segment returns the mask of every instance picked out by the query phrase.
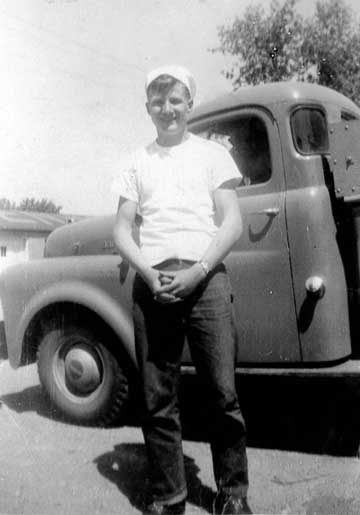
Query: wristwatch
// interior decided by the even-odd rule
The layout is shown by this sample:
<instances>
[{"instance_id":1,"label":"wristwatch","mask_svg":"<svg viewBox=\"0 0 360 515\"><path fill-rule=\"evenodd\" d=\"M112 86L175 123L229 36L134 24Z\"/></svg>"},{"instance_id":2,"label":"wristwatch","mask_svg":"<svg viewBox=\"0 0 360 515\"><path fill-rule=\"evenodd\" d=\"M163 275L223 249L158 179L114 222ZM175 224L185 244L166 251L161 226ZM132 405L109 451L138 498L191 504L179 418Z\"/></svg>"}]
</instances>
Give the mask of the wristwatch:
<instances>
[{"instance_id":1,"label":"wristwatch","mask_svg":"<svg viewBox=\"0 0 360 515\"><path fill-rule=\"evenodd\" d=\"M206 277L209 274L210 270L209 264L205 261L203 260L199 260L198 263L201 267Z\"/></svg>"}]
</instances>

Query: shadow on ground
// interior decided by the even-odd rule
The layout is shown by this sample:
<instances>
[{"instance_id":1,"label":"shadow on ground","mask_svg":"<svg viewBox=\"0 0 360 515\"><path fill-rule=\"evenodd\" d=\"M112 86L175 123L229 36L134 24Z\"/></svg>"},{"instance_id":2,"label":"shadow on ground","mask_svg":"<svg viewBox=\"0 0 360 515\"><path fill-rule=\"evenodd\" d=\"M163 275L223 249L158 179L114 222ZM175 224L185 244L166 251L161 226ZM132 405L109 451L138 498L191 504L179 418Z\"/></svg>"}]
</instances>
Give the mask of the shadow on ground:
<instances>
[{"instance_id":1,"label":"shadow on ground","mask_svg":"<svg viewBox=\"0 0 360 515\"><path fill-rule=\"evenodd\" d=\"M319 454L327 454L339 456L358 456L360 439L360 381L337 379L243 376L237 378L237 388L241 407L247 424L248 446L252 447L285 450ZM197 439L206 433L207 424L211 425L211 415L206 397L197 383L196 377L190 377L182 383L182 407L184 431L184 438Z\"/></svg>"},{"instance_id":2,"label":"shadow on ground","mask_svg":"<svg viewBox=\"0 0 360 515\"><path fill-rule=\"evenodd\" d=\"M44 395L40 385L37 385L26 388L19 392L2 395L0 399L8 408L18 413L35 412L44 417L59 421L64 421L62 415L55 410L49 403Z\"/></svg>"},{"instance_id":3,"label":"shadow on ground","mask_svg":"<svg viewBox=\"0 0 360 515\"><path fill-rule=\"evenodd\" d=\"M341 456L358 456L360 437L360 382L341 379L298 378L242 376L237 381L240 403L247 423L248 443L250 447L274 449ZM184 376L181 385L180 397L184 440L208 441L207 429L212 424L211 413L207 396L203 391L196 375ZM1 399L9 408L19 413L31 411L35 411L41 416L64 422L62 415L52 409L43 394L40 386L32 386L19 392L3 395ZM127 418L115 425L139 426L139 418L136 413L130 413Z\"/></svg>"},{"instance_id":4,"label":"shadow on ground","mask_svg":"<svg viewBox=\"0 0 360 515\"><path fill-rule=\"evenodd\" d=\"M107 479L113 482L134 507L139 510L143 509L145 504L144 493L146 491L147 473L147 463L145 446L141 444L132 444L126 443L115 446L113 451L104 454L98 457L95 462L99 472ZM185 455L184 459L185 464L188 492L187 502L196 505L211 513L212 503L214 492L208 487L202 484L198 477L199 469L193 459Z\"/></svg>"},{"instance_id":5,"label":"shadow on ground","mask_svg":"<svg viewBox=\"0 0 360 515\"><path fill-rule=\"evenodd\" d=\"M360 436L360 392L357 383L334 379L330 380L269 377L243 377L238 379L237 386L248 428L248 447L276 449L318 454L327 454L349 456L357 456ZM113 482L134 507L140 510L144 504L144 494L148 475L145 445L125 443L115 446L114 450L98 457L95 461L99 472L108 480ZM196 376L188 376L182 381L180 398L184 440L207 441L207 429L211 423L211 414L208 401ZM194 460L185 455L186 474L189 493L188 502L210 513L215 492L203 484L198 476L199 470Z\"/></svg>"},{"instance_id":6,"label":"shadow on ground","mask_svg":"<svg viewBox=\"0 0 360 515\"><path fill-rule=\"evenodd\" d=\"M28 387L18 392L1 395L0 399L0 403L4 403L8 408L18 413L34 412L43 417L48 418L61 423L73 425L94 425L92 424L83 424L70 421L64 414L52 406L44 393L40 384L34 386ZM113 424L111 427L121 427L125 425L138 425L137 415L130 411L127 415L126 419Z\"/></svg>"}]
</instances>

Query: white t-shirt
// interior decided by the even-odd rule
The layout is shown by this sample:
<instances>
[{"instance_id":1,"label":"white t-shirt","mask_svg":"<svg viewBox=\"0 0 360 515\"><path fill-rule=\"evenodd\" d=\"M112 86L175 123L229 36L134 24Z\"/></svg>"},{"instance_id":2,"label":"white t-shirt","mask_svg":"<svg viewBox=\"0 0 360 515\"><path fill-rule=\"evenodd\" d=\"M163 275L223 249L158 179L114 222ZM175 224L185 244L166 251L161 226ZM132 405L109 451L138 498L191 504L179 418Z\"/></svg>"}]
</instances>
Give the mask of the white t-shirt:
<instances>
[{"instance_id":1,"label":"white t-shirt","mask_svg":"<svg viewBox=\"0 0 360 515\"><path fill-rule=\"evenodd\" d=\"M176 146L162 147L155 142L132 153L121 163L119 174L115 177L112 189L119 196L136 202L142 219L140 227L140 245L142 252L151 266L171 258L177 258L197 261L201 258L217 231L215 220L214 191L225 182L232 179L241 179L241 175L229 152L221 144L190 134L183 142Z\"/></svg>"}]
</instances>

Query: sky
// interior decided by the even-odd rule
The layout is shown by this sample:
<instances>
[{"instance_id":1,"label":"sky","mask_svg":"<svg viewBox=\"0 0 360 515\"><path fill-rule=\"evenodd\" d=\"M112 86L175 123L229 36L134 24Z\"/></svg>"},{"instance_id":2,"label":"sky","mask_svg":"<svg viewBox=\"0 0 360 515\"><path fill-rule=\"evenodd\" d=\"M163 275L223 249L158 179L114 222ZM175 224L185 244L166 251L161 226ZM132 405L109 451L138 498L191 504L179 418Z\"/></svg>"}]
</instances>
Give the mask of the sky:
<instances>
[{"instance_id":1,"label":"sky","mask_svg":"<svg viewBox=\"0 0 360 515\"><path fill-rule=\"evenodd\" d=\"M116 210L117 200L111 192L112 177L119 172L118 165L124 154L152 140L156 136L145 108L144 80L147 72L155 67L166 64L179 64L188 67L196 78L198 91L195 103L203 102L231 89L231 83L220 74L230 61L220 53L208 52L218 44L217 32L219 25L231 23L235 16L241 16L250 0L0 0L0 96L1 100L0 149L0 196L18 202L25 197L46 198L61 206L64 213L91 215L111 214ZM298 0L298 11L307 16L314 10L314 0ZM348 0L347 4L360 13L356 0ZM270 0L251 0L263 5L265 9L269 8Z\"/></svg>"}]
</instances>

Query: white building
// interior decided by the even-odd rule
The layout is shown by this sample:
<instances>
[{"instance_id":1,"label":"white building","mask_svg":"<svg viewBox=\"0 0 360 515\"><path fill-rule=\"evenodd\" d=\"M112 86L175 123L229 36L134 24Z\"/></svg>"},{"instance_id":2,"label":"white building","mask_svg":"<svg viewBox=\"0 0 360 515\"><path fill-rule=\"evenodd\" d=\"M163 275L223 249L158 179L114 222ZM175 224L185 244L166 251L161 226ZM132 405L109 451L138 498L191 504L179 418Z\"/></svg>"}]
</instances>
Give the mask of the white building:
<instances>
[{"instance_id":1,"label":"white building","mask_svg":"<svg viewBox=\"0 0 360 515\"><path fill-rule=\"evenodd\" d=\"M0 210L0 274L9 266L21 262L41 258L43 254L46 238L56 228L84 217L79 216L75 217L67 215L11 210ZM3 317L0 298L0 322Z\"/></svg>"}]
</instances>

